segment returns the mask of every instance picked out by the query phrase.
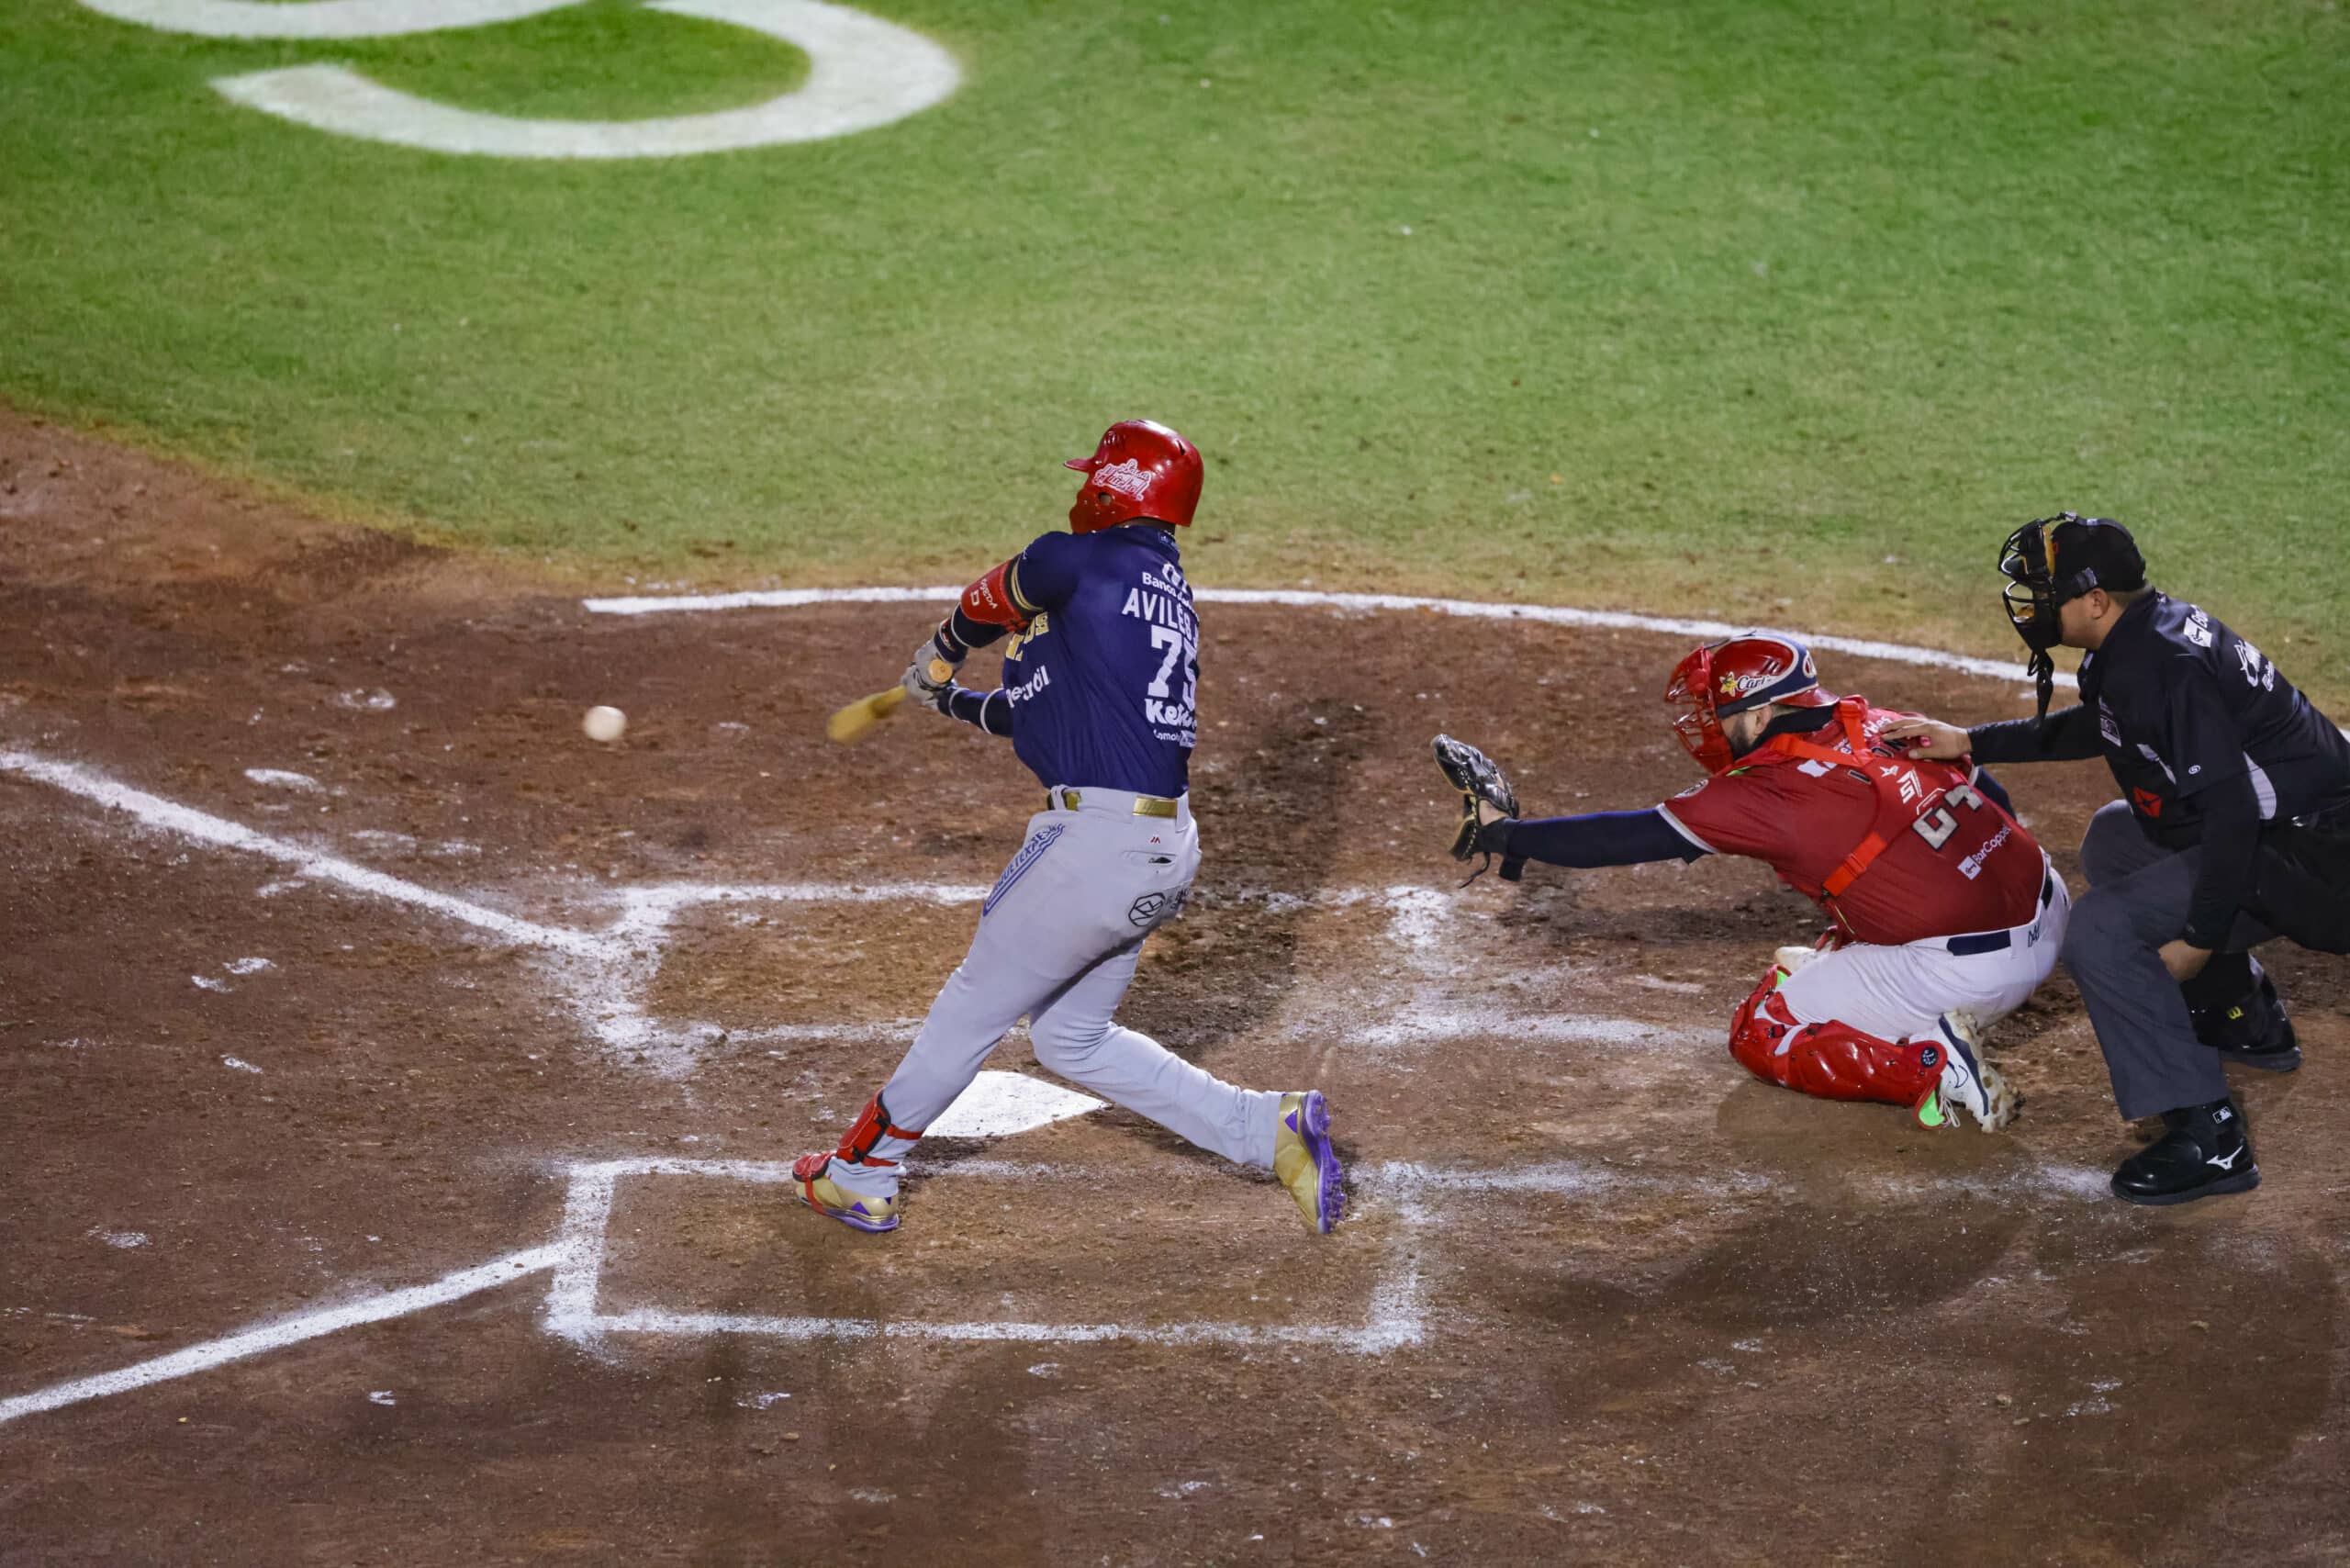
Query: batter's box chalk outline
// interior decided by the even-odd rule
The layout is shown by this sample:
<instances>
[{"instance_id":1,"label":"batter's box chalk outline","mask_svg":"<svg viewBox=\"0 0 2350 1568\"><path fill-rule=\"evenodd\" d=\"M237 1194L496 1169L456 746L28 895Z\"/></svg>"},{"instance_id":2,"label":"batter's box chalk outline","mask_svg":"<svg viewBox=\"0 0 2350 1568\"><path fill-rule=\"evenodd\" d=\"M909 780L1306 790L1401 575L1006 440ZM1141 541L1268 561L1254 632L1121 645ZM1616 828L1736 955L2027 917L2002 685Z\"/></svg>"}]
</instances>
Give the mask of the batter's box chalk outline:
<instances>
[{"instance_id":1,"label":"batter's box chalk outline","mask_svg":"<svg viewBox=\"0 0 2350 1568\"><path fill-rule=\"evenodd\" d=\"M1374 1356L1423 1345L1431 1332L1416 1244L1436 1218L1432 1206L1469 1195L1583 1201L1631 1193L1703 1195L1723 1204L1769 1200L1774 1189L1767 1179L1745 1173L1708 1176L1573 1161L1495 1169L1391 1161L1358 1167L1350 1183L1356 1200L1382 1199L1403 1222L1360 1323L1262 1326L1205 1320L1175 1324L879 1321L870 1319L602 1310L599 1304L606 1232L618 1182L627 1175L719 1176L778 1186L790 1179L783 1163L641 1158L561 1164L565 1204L557 1239L431 1281L280 1318L129 1366L0 1400L0 1424L174 1380L349 1329L427 1311L544 1272L553 1276L540 1316L543 1329L586 1349L605 1348L619 1335L705 1338L727 1333L798 1340L1151 1344L1310 1349ZM1877 1184L1889 1198L1993 1195L2020 1201L2108 1202L2099 1171L2031 1163L2002 1176L1947 1181L1920 1194L1904 1182ZM938 1167L916 1166L917 1174L1076 1182L1088 1172L1063 1167L968 1157ZM1212 1166L1186 1166L1183 1175L1221 1180Z\"/></svg>"},{"instance_id":2,"label":"batter's box chalk outline","mask_svg":"<svg viewBox=\"0 0 2350 1568\"><path fill-rule=\"evenodd\" d=\"M783 1186L792 1182L789 1163L642 1158L571 1166L556 1264L542 1322L549 1333L587 1348L600 1349L609 1336L636 1334L685 1338L737 1335L791 1340L916 1340L939 1342L1102 1343L1255 1348L1308 1346L1361 1355L1378 1355L1423 1342L1427 1332L1417 1259L1408 1245L1392 1248L1372 1287L1367 1315L1360 1324L1258 1325L1206 1319L1145 1325L1107 1322L1053 1323L1015 1320L932 1320L696 1313L642 1307L606 1311L599 1304L609 1223L620 1182L625 1179L675 1176ZM1014 1179L1068 1179L1069 1171L974 1160L952 1169L961 1173ZM1407 1207L1407 1221L1421 1217Z\"/></svg>"},{"instance_id":3,"label":"batter's box chalk outline","mask_svg":"<svg viewBox=\"0 0 2350 1568\"><path fill-rule=\"evenodd\" d=\"M685 1076L709 1048L824 1037L846 1040L912 1039L913 1022L758 1025L731 1030L714 1023L655 1016L644 1005L682 913L709 907L911 903L952 906L979 903L986 886L922 881L720 883L657 882L594 890L593 901L615 913L601 929L583 930L508 913L475 898L441 891L303 843L284 838L128 785L97 768L27 751L0 749L0 772L39 783L128 818L136 827L271 861L302 881L320 883L452 923L472 939L526 950L583 1030L607 1049L661 1076ZM1259 887L1215 890L1214 896L1257 903L1275 913L1372 908L1385 915L1385 935L1412 972L1442 973L1459 903L1449 890L1414 884L1326 888L1308 895ZM1447 1006L1416 1007L1371 1045L1421 1047L1483 1034L1550 1030L1578 1043L1674 1043L1667 1027L1634 1019L1534 1017L1496 1024L1494 1013Z\"/></svg>"}]
</instances>

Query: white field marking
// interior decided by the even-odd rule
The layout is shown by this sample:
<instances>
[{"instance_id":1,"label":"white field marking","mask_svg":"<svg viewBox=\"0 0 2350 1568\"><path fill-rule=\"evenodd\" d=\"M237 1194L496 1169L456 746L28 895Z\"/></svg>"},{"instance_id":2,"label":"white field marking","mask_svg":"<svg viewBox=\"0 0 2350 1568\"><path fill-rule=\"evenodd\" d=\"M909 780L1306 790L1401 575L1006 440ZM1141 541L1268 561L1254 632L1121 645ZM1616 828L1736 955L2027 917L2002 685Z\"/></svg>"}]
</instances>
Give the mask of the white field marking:
<instances>
[{"instance_id":1,"label":"white field marking","mask_svg":"<svg viewBox=\"0 0 2350 1568\"><path fill-rule=\"evenodd\" d=\"M324 792L324 787L314 778L298 772L264 768L243 769L243 777L254 783L265 786L291 789L306 792ZM268 7L274 10L286 8L272 1Z\"/></svg>"},{"instance_id":2,"label":"white field marking","mask_svg":"<svg viewBox=\"0 0 2350 1568\"><path fill-rule=\"evenodd\" d=\"M606 1316L596 1308L607 1229L616 1183L623 1176L680 1175L779 1185L790 1181L788 1163L649 1157L565 1165L566 1200L555 1241L418 1286L276 1321L109 1372L0 1400L0 1426L25 1416L165 1382L347 1328L419 1312L547 1270L553 1273L542 1317L547 1331L581 1342L615 1333L684 1335L737 1333L802 1339L914 1339L1315 1346L1376 1355L1426 1341L1428 1308L1416 1257L1404 1243L1374 1289L1363 1324L1276 1327L1210 1323L1147 1326L1002 1322L930 1323L635 1311ZM1352 1182L1359 1194L1384 1196L1413 1230L1430 1222L1433 1204L1456 1193L1577 1197L1612 1191L1673 1191L1735 1198L1762 1198L1774 1189L1767 1179L1739 1171L1722 1178L1658 1174L1586 1162L1558 1162L1514 1168L1475 1168L1391 1161L1358 1168ZM2106 1196L2103 1173L2052 1165L2002 1178L1882 1183L1893 1194L1986 1190L2007 1195L2042 1191L2092 1201ZM1080 1183L1099 1174L1074 1168L967 1159L940 1165L926 1174ZM1151 1172L1152 1178L1222 1176L1223 1172L1190 1162Z\"/></svg>"},{"instance_id":3,"label":"white field marking","mask_svg":"<svg viewBox=\"0 0 2350 1568\"><path fill-rule=\"evenodd\" d=\"M0 1426L27 1416L169 1381L349 1328L424 1310L553 1268L559 1262L559 1249L550 1246L517 1252L425 1284L366 1297L335 1307L298 1315L112 1372L73 1381L0 1401Z\"/></svg>"},{"instance_id":4,"label":"white field marking","mask_svg":"<svg viewBox=\"0 0 2350 1568\"><path fill-rule=\"evenodd\" d=\"M0 751L0 772L13 772L128 815L139 823L216 846L252 854L291 867L303 877L433 913L515 943L573 955L592 956L599 950L596 939L579 933L525 921L385 874L337 857L321 854L118 782L96 770L21 751Z\"/></svg>"},{"instance_id":5,"label":"white field marking","mask_svg":"<svg viewBox=\"0 0 2350 1568\"><path fill-rule=\"evenodd\" d=\"M314 0L306 4L283 4L271 0L80 0L88 8L119 20L163 31L218 38L344 40L465 28L514 21L575 4L576 0Z\"/></svg>"},{"instance_id":6,"label":"white field marking","mask_svg":"<svg viewBox=\"0 0 2350 1568\"><path fill-rule=\"evenodd\" d=\"M341 65L314 64L214 79L214 88L236 103L322 131L444 153L527 159L598 160L682 156L830 139L889 125L946 100L960 84L960 71L950 53L922 35L850 7L811 0L656 0L644 9L739 26L789 43L806 54L810 67L802 85L756 105L695 115L610 121L520 118L461 108L391 89ZM428 0L404 0L408 10L428 11ZM256 4L255 11L309 9Z\"/></svg>"},{"instance_id":7,"label":"white field marking","mask_svg":"<svg viewBox=\"0 0 2350 1568\"><path fill-rule=\"evenodd\" d=\"M1355 1025L1346 1034L1349 1044L1376 1050L1434 1045L1467 1038L1505 1038L1534 1043L1680 1047L1708 1045L1718 1037L1711 1033L1618 1017L1564 1014L1524 1014L1482 1004L1414 1002L1394 1009L1382 1021Z\"/></svg>"},{"instance_id":8,"label":"white field marking","mask_svg":"<svg viewBox=\"0 0 2350 1568\"><path fill-rule=\"evenodd\" d=\"M923 1132L926 1137L971 1139L1006 1137L1105 1108L1103 1101L1017 1072L983 1071Z\"/></svg>"},{"instance_id":9,"label":"white field marking","mask_svg":"<svg viewBox=\"0 0 2350 1568\"><path fill-rule=\"evenodd\" d=\"M263 1070L235 1056L231 1055L220 1058L223 1066L232 1070L258 1075L263 1073Z\"/></svg>"},{"instance_id":10,"label":"white field marking","mask_svg":"<svg viewBox=\"0 0 2350 1568\"><path fill-rule=\"evenodd\" d=\"M192 983L197 988L209 992L225 993L233 989L226 982L212 977L193 974L190 978Z\"/></svg>"},{"instance_id":11,"label":"white field marking","mask_svg":"<svg viewBox=\"0 0 2350 1568\"><path fill-rule=\"evenodd\" d=\"M269 971L275 969L274 962L264 958L250 957L229 961L223 966L231 974L243 977Z\"/></svg>"},{"instance_id":12,"label":"white field marking","mask_svg":"<svg viewBox=\"0 0 2350 1568\"><path fill-rule=\"evenodd\" d=\"M667 1023L649 1015L642 1001L662 962L671 929L680 912L707 904L978 903L988 890L981 884L904 881L718 884L657 883L618 890L619 913L601 931L586 932L520 919L336 856L326 855L120 783L95 769L20 751L0 751L0 772L14 772L125 813L142 825L264 857L297 869L300 879L326 882L450 918L466 926L551 956L550 973L584 1027L610 1050L644 1057L656 1072L675 1076L690 1071L701 1051L733 1036L714 1022ZM1555 1015L1519 1020L1497 1010L1424 1006L1360 1032L1360 1041L1376 1047L1432 1043L1468 1036L1518 1035L1528 1038L1588 1044L1671 1044L1682 1037L1644 1021ZM1388 913L1388 935L1417 965L1440 951L1445 924L1459 907L1441 889L1397 885L1323 890L1310 896L1256 889L1221 890L1216 897L1260 902L1276 913L1373 904ZM795 1037L796 1025L778 1025L770 1036L746 1030L744 1039ZM876 1025L862 1025L828 1032L870 1038ZM207 990L227 990L222 980L191 976L191 981Z\"/></svg>"},{"instance_id":13,"label":"white field marking","mask_svg":"<svg viewBox=\"0 0 2350 1568\"><path fill-rule=\"evenodd\" d=\"M1944 1176L1887 1178L1879 1184L1884 1191L1897 1196L1918 1196L1953 1191L1982 1197L2011 1198L2024 1193L2049 1192L2082 1200L2101 1200L2110 1195L2110 1172L2092 1168L2027 1161L2019 1167L2002 1171Z\"/></svg>"},{"instance_id":14,"label":"white field marking","mask_svg":"<svg viewBox=\"0 0 2350 1568\"><path fill-rule=\"evenodd\" d=\"M1200 602L1332 609L1344 611L1423 611L1461 618L1650 632L1713 641L1753 631L1782 631L1818 651L1952 670L2003 680L2014 679L2020 661L1994 660L1912 646L1748 624L1548 606L1404 596L1301 590L1202 589L1193 590ZM794 608L826 603L938 603L958 599L961 588L852 588L760 590L707 595L602 597L583 599L583 608L592 613L632 616L755 608ZM2076 687L2075 677L2059 671L2055 680L2060 687Z\"/></svg>"},{"instance_id":15,"label":"white field marking","mask_svg":"<svg viewBox=\"0 0 2350 1568\"><path fill-rule=\"evenodd\" d=\"M1479 1169L1432 1167L1416 1162L1390 1161L1372 1168L1362 1180L1374 1188L1394 1193L1531 1193L1561 1196L1580 1196L1613 1191L1669 1192L1721 1195L1751 1194L1768 1191L1768 1182L1738 1171L1723 1179L1651 1173L1633 1169L1580 1161L1554 1162L1517 1168Z\"/></svg>"},{"instance_id":16,"label":"white field marking","mask_svg":"<svg viewBox=\"0 0 2350 1568\"><path fill-rule=\"evenodd\" d=\"M789 1163L652 1157L574 1165L543 1323L548 1333L592 1348L610 1335L641 1333L688 1338L727 1333L793 1340L914 1340L1041 1343L1122 1342L1176 1345L1313 1346L1375 1355L1424 1340L1427 1329L1417 1259L1406 1249L1393 1260L1371 1292L1367 1318L1360 1325L1313 1324L1264 1326L1209 1320L1150 1325L1010 1321L936 1321L673 1312L647 1307L606 1313L598 1306L609 1223L617 1182L623 1178L669 1174L781 1186L792 1181ZM966 1160L950 1168L963 1175L1029 1176L1051 1170Z\"/></svg>"},{"instance_id":17,"label":"white field marking","mask_svg":"<svg viewBox=\"0 0 2350 1568\"><path fill-rule=\"evenodd\" d=\"M86 1235L117 1249L132 1249L147 1245L150 1239L146 1233L134 1231L112 1231L100 1227L93 1227Z\"/></svg>"}]
</instances>

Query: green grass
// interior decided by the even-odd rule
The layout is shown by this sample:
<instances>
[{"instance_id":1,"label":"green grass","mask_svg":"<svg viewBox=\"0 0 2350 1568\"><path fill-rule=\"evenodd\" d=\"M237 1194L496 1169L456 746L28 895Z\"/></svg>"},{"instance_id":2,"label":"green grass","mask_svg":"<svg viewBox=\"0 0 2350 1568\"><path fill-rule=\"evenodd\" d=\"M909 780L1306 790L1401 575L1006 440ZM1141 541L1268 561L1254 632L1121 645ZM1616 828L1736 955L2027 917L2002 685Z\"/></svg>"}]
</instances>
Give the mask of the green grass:
<instances>
[{"instance_id":1,"label":"green grass","mask_svg":"<svg viewBox=\"0 0 2350 1568\"><path fill-rule=\"evenodd\" d=\"M1386 6L889 0L876 8L954 49L968 78L955 100L895 126L835 141L661 162L558 166L441 157L323 137L226 104L207 77L305 61L346 59L395 85L500 112L625 118L757 101L800 79L796 51L740 30L601 4L499 28L336 46L174 39L49 0L0 12L0 394L386 518L598 573L730 581L934 580L968 575L1063 512L1070 455L1112 418L1146 412L1179 424L1212 458L1193 571L1203 582L1382 586L1782 621L2011 652L1986 583L1998 541L2016 521L2067 506L2131 521L2158 575L2264 641L2295 677L2340 705L2350 681L2350 25L2326 2L1969 4L1705 0L1675 7L1428 0Z\"/></svg>"}]
</instances>

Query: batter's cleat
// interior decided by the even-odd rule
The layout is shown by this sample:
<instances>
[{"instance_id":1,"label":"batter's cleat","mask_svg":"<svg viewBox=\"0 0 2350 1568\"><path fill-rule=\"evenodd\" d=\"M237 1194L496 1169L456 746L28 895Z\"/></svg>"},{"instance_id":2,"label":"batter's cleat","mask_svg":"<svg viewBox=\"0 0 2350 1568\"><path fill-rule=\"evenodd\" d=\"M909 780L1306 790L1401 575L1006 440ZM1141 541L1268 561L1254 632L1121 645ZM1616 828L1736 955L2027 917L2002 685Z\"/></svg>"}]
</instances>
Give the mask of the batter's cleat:
<instances>
[{"instance_id":1,"label":"batter's cleat","mask_svg":"<svg viewBox=\"0 0 2350 1568\"><path fill-rule=\"evenodd\" d=\"M901 1222L896 1199L869 1197L844 1189L825 1175L833 1157L829 1152L806 1155L793 1163L792 1175L802 1201L817 1213L863 1232L880 1233L896 1229Z\"/></svg>"},{"instance_id":2,"label":"batter's cleat","mask_svg":"<svg viewBox=\"0 0 2350 1568\"><path fill-rule=\"evenodd\" d=\"M2269 975L2261 972L2254 990L2231 1005L2190 1011L2197 1039L2218 1051L2223 1062L2237 1062L2274 1073L2297 1070L2302 1058L2294 1030Z\"/></svg>"},{"instance_id":3,"label":"batter's cleat","mask_svg":"<svg viewBox=\"0 0 2350 1568\"><path fill-rule=\"evenodd\" d=\"M1983 1131L1998 1131L2009 1124L2015 1113L2017 1098L2001 1075L1983 1059L1979 1034L1972 1016L1955 1010L1942 1016L1937 1032L1943 1056L1941 1079L1914 1109L1920 1126L1935 1128L1962 1110L1973 1115Z\"/></svg>"},{"instance_id":4,"label":"batter's cleat","mask_svg":"<svg viewBox=\"0 0 2350 1568\"><path fill-rule=\"evenodd\" d=\"M1273 1167L1276 1176L1289 1190L1307 1222L1319 1233L1329 1233L1340 1218L1345 1205L1344 1173L1329 1140L1329 1117L1326 1098L1319 1091L1286 1093L1281 1099Z\"/></svg>"},{"instance_id":5,"label":"batter's cleat","mask_svg":"<svg viewBox=\"0 0 2350 1568\"><path fill-rule=\"evenodd\" d=\"M2165 1135L2121 1163L2111 1179L2111 1191L2126 1202L2149 1205L2177 1204L2202 1198L2250 1191L2260 1183L2260 1175L2238 1112L2225 1098L2209 1104L2165 1112Z\"/></svg>"}]
</instances>

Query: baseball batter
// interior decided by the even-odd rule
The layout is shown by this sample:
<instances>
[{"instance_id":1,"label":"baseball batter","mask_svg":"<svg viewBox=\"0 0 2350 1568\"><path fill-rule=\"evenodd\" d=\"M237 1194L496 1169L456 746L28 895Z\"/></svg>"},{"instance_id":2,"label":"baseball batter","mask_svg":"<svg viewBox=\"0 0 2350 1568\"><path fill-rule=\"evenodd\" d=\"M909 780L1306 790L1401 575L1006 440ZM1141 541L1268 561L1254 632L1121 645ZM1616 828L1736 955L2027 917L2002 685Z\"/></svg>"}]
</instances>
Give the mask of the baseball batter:
<instances>
[{"instance_id":1,"label":"baseball batter","mask_svg":"<svg viewBox=\"0 0 2350 1568\"><path fill-rule=\"evenodd\" d=\"M1729 1047L1734 1058L1761 1078L1825 1098L1904 1103L1924 1126L1941 1126L1961 1108L1991 1131L2011 1119L2014 1097L1980 1054L1978 1031L2021 1004L2052 970L2063 940L2069 899L2042 848L2011 814L2003 790L1970 762L1920 762L1879 736L1900 715L1819 690L1810 651L1787 638L1754 633L1695 650L1676 666L1666 693L1679 737L1709 777L1655 809L1519 822L1505 781L1482 754L1439 736L1438 759L1466 799L1456 856L1500 855L1505 879L1527 858L1566 867L1597 867L1733 853L1761 859L1828 913L1832 925L1816 948L1787 947L1732 1016Z\"/></svg>"},{"instance_id":2,"label":"baseball batter","mask_svg":"<svg viewBox=\"0 0 2350 1568\"><path fill-rule=\"evenodd\" d=\"M912 700L1012 742L1014 754L1046 788L1046 802L983 903L978 932L896 1070L833 1151L807 1155L793 1166L799 1192L810 1207L864 1232L899 1226L901 1164L926 1127L968 1086L1008 1028L1025 1016L1041 1065L1234 1161L1271 1167L1316 1231L1329 1232L1343 1210L1343 1172L1330 1145L1328 1108L1320 1092L1269 1092L1231 1086L1113 1020L1149 931L1180 913L1202 858L1187 793L1199 674L1197 618L1173 529L1191 524L1203 479L1199 453L1171 428L1132 420L1110 427L1092 456L1066 465L1086 475L1069 515L1072 532L1046 533L969 587L950 616L918 646L902 681ZM950 678L970 652L1008 636L1001 687L980 693Z\"/></svg>"}]
</instances>

